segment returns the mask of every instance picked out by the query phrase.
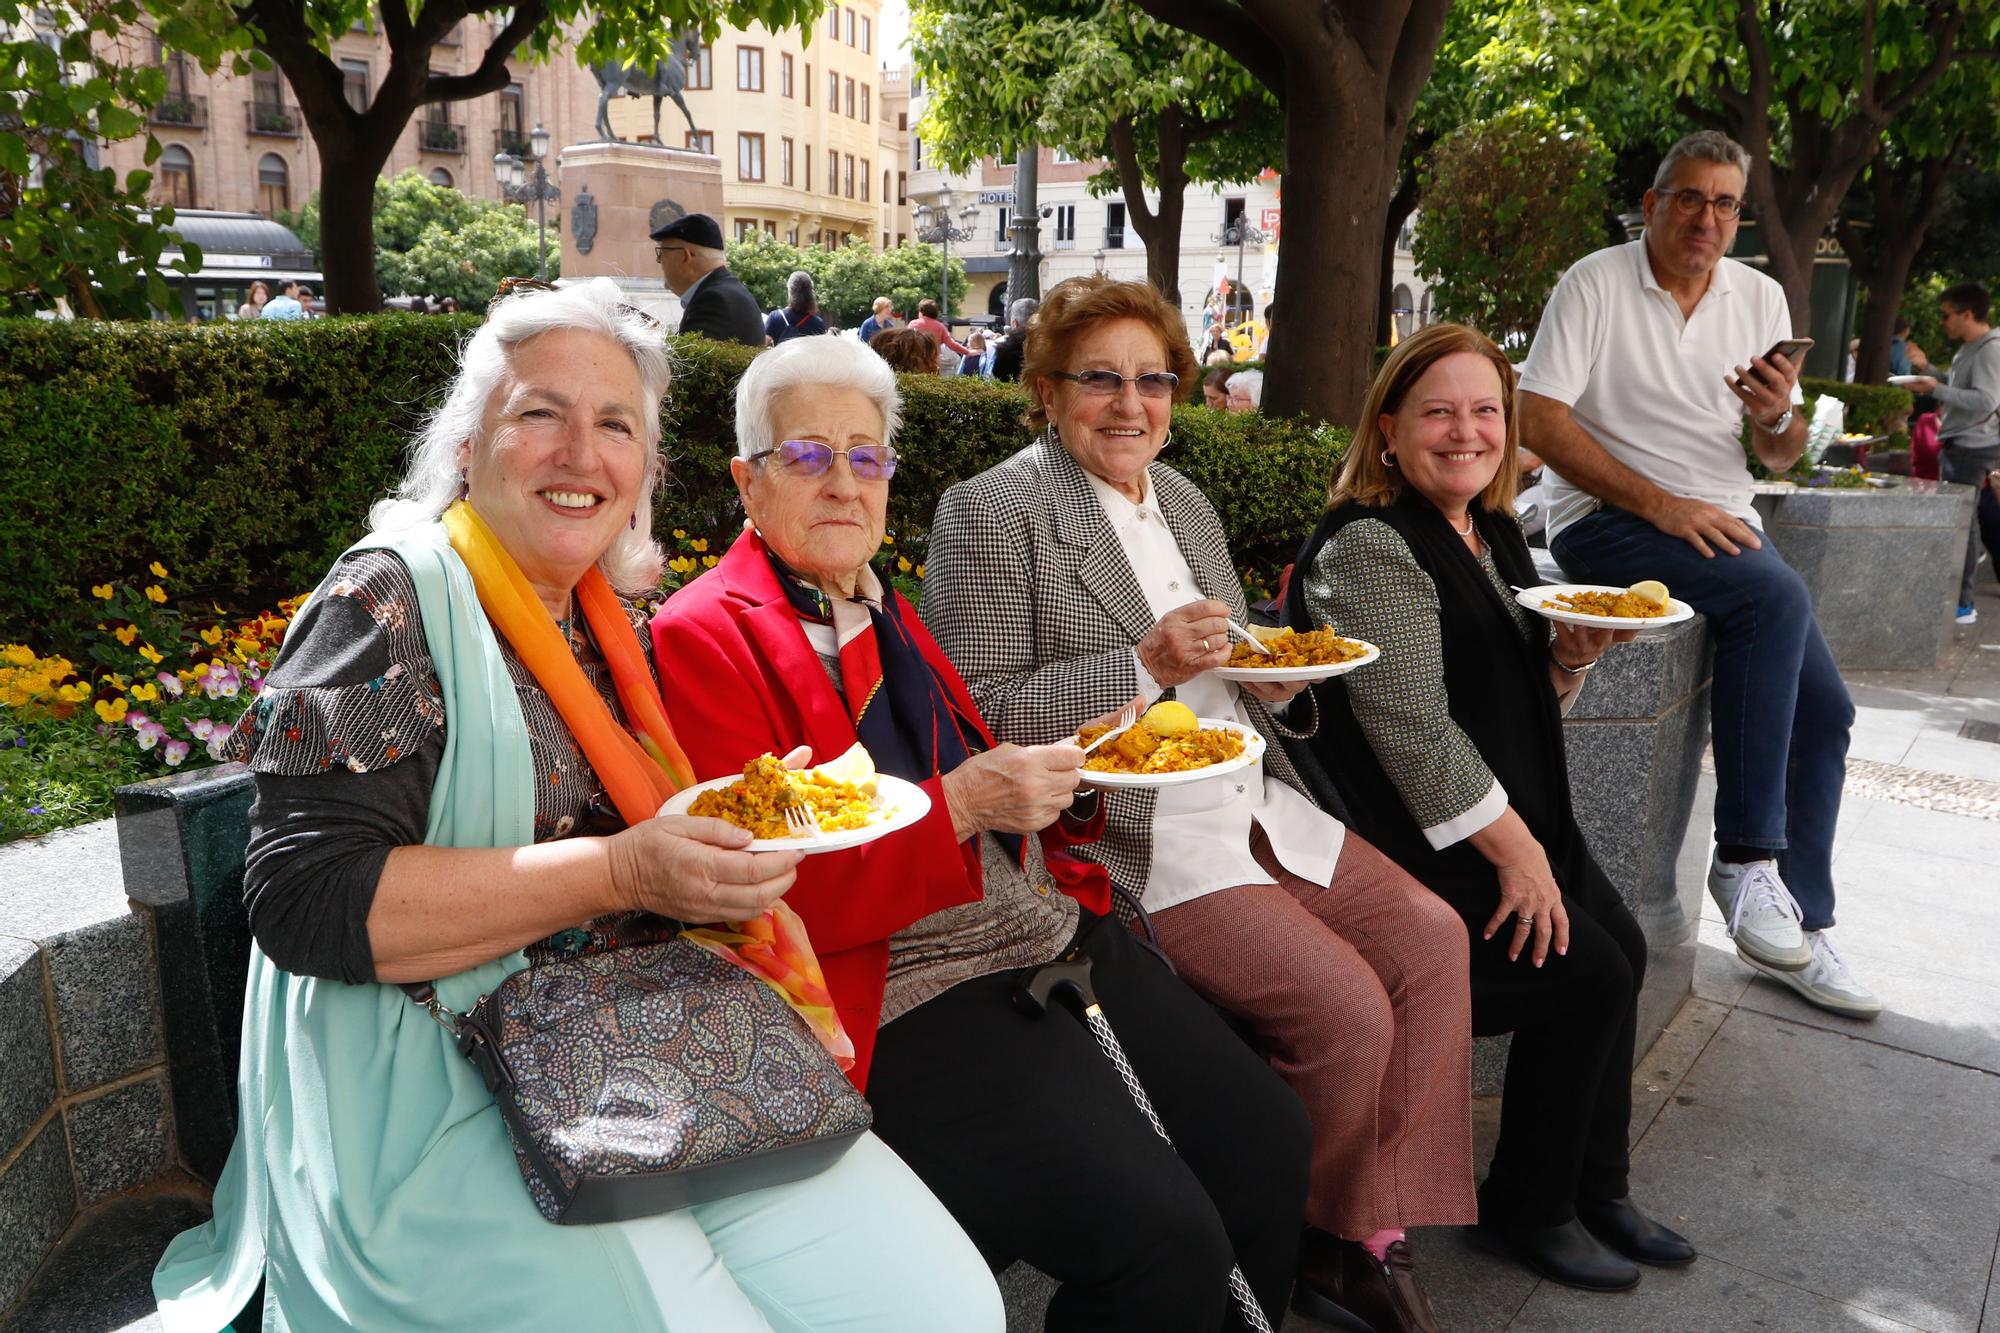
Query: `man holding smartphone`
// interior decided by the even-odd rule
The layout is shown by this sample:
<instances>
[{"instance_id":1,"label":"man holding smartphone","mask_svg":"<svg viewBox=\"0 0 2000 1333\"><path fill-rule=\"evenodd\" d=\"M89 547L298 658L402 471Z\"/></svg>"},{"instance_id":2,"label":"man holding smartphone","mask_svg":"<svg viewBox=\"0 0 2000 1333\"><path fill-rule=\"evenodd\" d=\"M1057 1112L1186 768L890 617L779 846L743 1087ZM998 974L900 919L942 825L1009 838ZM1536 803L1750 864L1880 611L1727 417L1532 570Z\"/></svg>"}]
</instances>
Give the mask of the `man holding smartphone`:
<instances>
[{"instance_id":1,"label":"man holding smartphone","mask_svg":"<svg viewBox=\"0 0 2000 1333\"><path fill-rule=\"evenodd\" d=\"M1776 281L1726 256L1737 232L1749 163L1747 152L1723 134L1707 131L1687 136L1668 150L1643 201L1643 238L1589 255L1569 269L1552 296L1520 376L1521 443L1547 462L1549 548L1572 580L1616 586L1656 578L1709 619L1716 638L1711 705L1716 775L1715 852L1707 881L1743 960L1821 1007L1854 1017L1874 1017L1882 1006L1854 977L1825 934L1835 921L1831 862L1853 709L1800 578L1762 537L1740 439L1746 417L1756 458L1778 472L1797 462L1806 443L1796 360L1810 340L1792 339L1787 300Z\"/></svg>"}]
</instances>

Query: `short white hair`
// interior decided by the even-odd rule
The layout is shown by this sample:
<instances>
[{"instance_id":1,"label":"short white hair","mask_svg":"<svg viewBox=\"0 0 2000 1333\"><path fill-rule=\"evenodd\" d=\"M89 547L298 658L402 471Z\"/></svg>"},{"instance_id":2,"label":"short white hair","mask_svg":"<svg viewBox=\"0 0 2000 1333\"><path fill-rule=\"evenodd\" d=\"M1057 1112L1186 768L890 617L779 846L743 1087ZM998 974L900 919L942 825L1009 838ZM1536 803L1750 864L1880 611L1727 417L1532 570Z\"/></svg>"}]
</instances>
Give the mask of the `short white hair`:
<instances>
[{"instance_id":1,"label":"short white hair","mask_svg":"<svg viewBox=\"0 0 2000 1333\"><path fill-rule=\"evenodd\" d=\"M633 526L621 531L597 564L613 587L629 594L657 589L664 557L652 535L653 498L665 465L660 450L660 410L672 376L661 328L627 303L617 284L605 277L551 290L530 290L503 298L491 305L487 321L460 347L460 367L440 406L430 414L412 441L408 468L391 496L373 505L369 515L370 532L381 533L434 521L457 499L462 483L457 455L460 445L470 440L475 451L485 443L481 433L486 407L505 381L514 347L544 333L574 329L600 334L620 344L631 357L642 384L640 416L648 456Z\"/></svg>"},{"instance_id":2,"label":"short white hair","mask_svg":"<svg viewBox=\"0 0 2000 1333\"><path fill-rule=\"evenodd\" d=\"M772 402L780 392L801 387L854 389L865 395L880 411L883 421L883 443L892 445L901 423L900 398L895 374L876 351L855 339L801 336L758 354L737 384L735 414L738 456L747 459L773 447Z\"/></svg>"},{"instance_id":3,"label":"short white hair","mask_svg":"<svg viewBox=\"0 0 2000 1333\"><path fill-rule=\"evenodd\" d=\"M1226 392L1232 396L1239 393L1249 401L1253 408L1260 408L1264 375L1263 371L1251 369L1233 374L1227 381Z\"/></svg>"}]
</instances>

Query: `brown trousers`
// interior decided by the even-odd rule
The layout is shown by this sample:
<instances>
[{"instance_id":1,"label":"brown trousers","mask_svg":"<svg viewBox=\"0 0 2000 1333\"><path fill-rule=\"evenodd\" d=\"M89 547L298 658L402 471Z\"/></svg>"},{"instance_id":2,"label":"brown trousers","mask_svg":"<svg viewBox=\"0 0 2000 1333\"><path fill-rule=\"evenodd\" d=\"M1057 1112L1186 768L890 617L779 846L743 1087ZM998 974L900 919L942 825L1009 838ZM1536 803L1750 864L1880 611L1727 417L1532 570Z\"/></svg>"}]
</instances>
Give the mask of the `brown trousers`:
<instances>
[{"instance_id":1,"label":"brown trousers","mask_svg":"<svg viewBox=\"0 0 2000 1333\"><path fill-rule=\"evenodd\" d=\"M1318 885L1283 870L1261 828L1253 828L1251 851L1278 884L1228 888L1153 914L1159 940L1184 980L1207 1000L1252 1025L1274 1068L1301 1095L1313 1123L1313 1144L1308 1223L1344 1238L1360 1240L1385 1227L1471 1223L1476 1220L1470 1114L1470 1020L1468 940L1464 924L1449 906L1352 831L1347 833L1331 886Z\"/></svg>"}]
</instances>

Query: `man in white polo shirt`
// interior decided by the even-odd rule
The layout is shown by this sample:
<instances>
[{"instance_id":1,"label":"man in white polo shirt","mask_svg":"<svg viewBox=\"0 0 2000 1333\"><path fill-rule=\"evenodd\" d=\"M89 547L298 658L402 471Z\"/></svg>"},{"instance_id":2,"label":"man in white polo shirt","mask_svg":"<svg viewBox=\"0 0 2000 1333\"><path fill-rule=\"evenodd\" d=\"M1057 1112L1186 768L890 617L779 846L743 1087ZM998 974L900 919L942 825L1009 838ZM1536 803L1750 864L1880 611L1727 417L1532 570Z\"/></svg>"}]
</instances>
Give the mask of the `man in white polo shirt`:
<instances>
[{"instance_id":1,"label":"man in white polo shirt","mask_svg":"<svg viewBox=\"0 0 2000 1333\"><path fill-rule=\"evenodd\" d=\"M1711 713L1716 772L1715 851L1708 882L1743 960L1822 1007L1854 1017L1874 1017L1882 1006L1854 977L1825 935L1835 919L1831 859L1853 709L1800 579L1762 535L1740 438L1746 416L1757 459L1782 472L1803 452L1807 427L1798 413L1797 366L1771 350L1792 332L1785 297L1776 281L1726 255L1735 236L1747 177L1748 154L1726 136L1712 131L1687 136L1668 152L1642 202L1647 226L1641 240L1595 252L1572 267L1553 293L1521 375L1521 444L1546 460L1551 552L1576 582L1621 585L1655 578L1708 617L1716 637Z\"/></svg>"}]
</instances>

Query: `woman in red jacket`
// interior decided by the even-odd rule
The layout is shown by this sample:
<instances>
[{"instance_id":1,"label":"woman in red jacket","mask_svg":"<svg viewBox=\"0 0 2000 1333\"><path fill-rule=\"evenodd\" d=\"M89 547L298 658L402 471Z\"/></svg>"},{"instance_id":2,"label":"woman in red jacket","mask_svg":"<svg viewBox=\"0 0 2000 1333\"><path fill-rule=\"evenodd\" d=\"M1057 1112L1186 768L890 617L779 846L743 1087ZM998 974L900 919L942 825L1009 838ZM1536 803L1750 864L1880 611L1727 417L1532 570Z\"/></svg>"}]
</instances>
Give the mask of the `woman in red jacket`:
<instances>
[{"instance_id":1,"label":"woman in red jacket","mask_svg":"<svg viewBox=\"0 0 2000 1333\"><path fill-rule=\"evenodd\" d=\"M880 770L921 784L933 803L924 821L865 846L807 858L787 899L805 921L858 1058L852 1076L874 1104L877 1131L932 1188L997 1268L1023 1259L1062 1282L1045 1318L1047 1329L1216 1330L1233 1316L1225 1278L1238 1261L1275 1324L1293 1274L1304 1199L1308 1129L1300 1103L1218 1017L1109 916L1109 887L1100 869L1062 855L1065 843L1094 836L1101 816L1077 794L1082 752L1070 743L1028 747L996 744L958 676L904 599L887 589L868 562L881 550L900 405L893 374L874 352L846 339L799 339L757 357L738 386L738 457L730 464L751 525L715 569L674 595L652 626L673 719L700 777L724 776L759 754L807 745L822 759L863 742ZM1093 958L1095 986L1181 1155L1156 1136L1084 1028L1060 1013L1035 1019L1012 1004L1018 972L1081 947Z\"/></svg>"}]
</instances>

